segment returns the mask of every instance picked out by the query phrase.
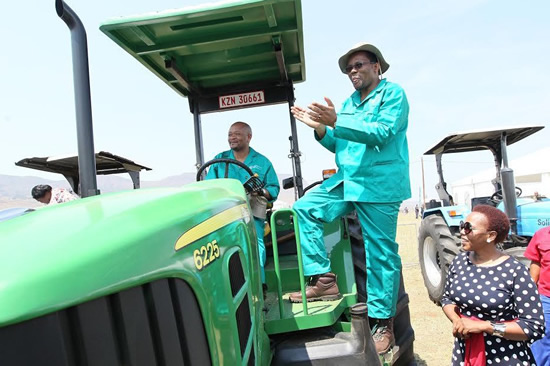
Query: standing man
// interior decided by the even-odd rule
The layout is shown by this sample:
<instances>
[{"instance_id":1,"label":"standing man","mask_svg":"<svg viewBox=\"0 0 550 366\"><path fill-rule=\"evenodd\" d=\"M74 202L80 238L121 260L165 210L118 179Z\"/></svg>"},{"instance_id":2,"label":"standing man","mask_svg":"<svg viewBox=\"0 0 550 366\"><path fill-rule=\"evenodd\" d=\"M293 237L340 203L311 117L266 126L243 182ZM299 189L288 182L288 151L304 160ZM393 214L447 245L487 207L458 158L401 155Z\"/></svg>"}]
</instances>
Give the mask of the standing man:
<instances>
[{"instance_id":1,"label":"standing man","mask_svg":"<svg viewBox=\"0 0 550 366\"><path fill-rule=\"evenodd\" d=\"M544 313L546 333L543 338L535 342L530 346L537 365L550 365L550 226L537 230L531 239L524 254L526 258L531 260L530 269L530 275L537 286Z\"/></svg>"},{"instance_id":2,"label":"standing man","mask_svg":"<svg viewBox=\"0 0 550 366\"><path fill-rule=\"evenodd\" d=\"M264 185L259 195L255 194L249 197L256 228L260 260L261 274L262 283L265 285L265 273L264 269L266 260L266 253L264 243L264 230L266 215L266 210L267 202L273 202L277 199L280 189L277 175L271 163L266 157L259 153L249 146L252 136L252 132L251 128L248 124L239 121L232 124L228 133L228 139L230 150L221 153L215 156L215 159L232 159L240 161L249 167L258 177ZM245 183L249 177L248 173L243 169L231 163L228 167L228 178L233 178ZM205 179L209 179L224 178L226 164L221 163L212 165L207 174Z\"/></svg>"},{"instance_id":3,"label":"standing man","mask_svg":"<svg viewBox=\"0 0 550 366\"><path fill-rule=\"evenodd\" d=\"M373 337L377 351L381 354L388 352L394 345L393 325L400 282L401 260L398 254L398 245L395 241L399 208L402 201L410 197L408 146L406 137L409 107L405 93L401 87L380 77L389 67L378 48L369 43L362 43L355 46L341 57L338 62L341 71L349 77L355 91L343 104L338 114L331 100L325 96L326 105L314 102L306 108L296 106L291 109L294 116L313 129L316 140L335 155L338 172L295 203L294 209L298 214L305 275L312 276L305 293L309 301L329 299L339 295L336 276L332 273L323 240L323 223L335 220L355 209L361 225L366 252L368 315L376 324ZM290 300L294 302L302 301L300 292L291 294Z\"/></svg>"}]
</instances>

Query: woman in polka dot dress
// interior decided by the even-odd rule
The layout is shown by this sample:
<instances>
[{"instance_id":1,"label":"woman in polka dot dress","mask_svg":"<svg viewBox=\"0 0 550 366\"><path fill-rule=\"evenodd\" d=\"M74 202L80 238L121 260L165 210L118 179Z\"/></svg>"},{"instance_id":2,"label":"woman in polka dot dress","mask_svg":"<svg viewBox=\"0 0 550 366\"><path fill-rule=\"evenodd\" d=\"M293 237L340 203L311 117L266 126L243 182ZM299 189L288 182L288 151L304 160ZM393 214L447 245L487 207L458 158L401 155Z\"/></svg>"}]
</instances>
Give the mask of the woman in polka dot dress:
<instances>
[{"instance_id":1,"label":"woman in polka dot dress","mask_svg":"<svg viewBox=\"0 0 550 366\"><path fill-rule=\"evenodd\" d=\"M528 346L544 335L544 317L538 293L526 267L513 258L504 254L497 249L496 245L505 239L509 231L509 219L503 212L491 206L477 205L461 225L461 241L464 252L459 254L451 264L442 301L443 311L453 324L453 333L455 341L452 357L452 365L536 365Z\"/></svg>"}]
</instances>

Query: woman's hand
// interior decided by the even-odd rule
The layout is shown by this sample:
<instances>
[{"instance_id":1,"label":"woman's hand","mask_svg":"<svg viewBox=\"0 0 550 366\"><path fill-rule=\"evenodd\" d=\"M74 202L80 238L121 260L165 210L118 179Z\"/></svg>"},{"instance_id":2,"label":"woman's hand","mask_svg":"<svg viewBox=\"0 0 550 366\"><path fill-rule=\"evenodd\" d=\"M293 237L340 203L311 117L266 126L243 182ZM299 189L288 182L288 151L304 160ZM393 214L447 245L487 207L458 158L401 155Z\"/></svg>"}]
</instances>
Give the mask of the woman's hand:
<instances>
[{"instance_id":1,"label":"woman's hand","mask_svg":"<svg viewBox=\"0 0 550 366\"><path fill-rule=\"evenodd\" d=\"M469 318L460 318L453 321L453 335L460 338L467 339L470 337L470 334L482 333L483 332L489 332L491 328L490 322L486 321L473 320Z\"/></svg>"},{"instance_id":2,"label":"woman's hand","mask_svg":"<svg viewBox=\"0 0 550 366\"><path fill-rule=\"evenodd\" d=\"M465 329L464 321L463 323L464 318L459 318L453 321L453 325L452 332L454 337L467 339L469 336L467 333L464 337L463 333Z\"/></svg>"}]
</instances>

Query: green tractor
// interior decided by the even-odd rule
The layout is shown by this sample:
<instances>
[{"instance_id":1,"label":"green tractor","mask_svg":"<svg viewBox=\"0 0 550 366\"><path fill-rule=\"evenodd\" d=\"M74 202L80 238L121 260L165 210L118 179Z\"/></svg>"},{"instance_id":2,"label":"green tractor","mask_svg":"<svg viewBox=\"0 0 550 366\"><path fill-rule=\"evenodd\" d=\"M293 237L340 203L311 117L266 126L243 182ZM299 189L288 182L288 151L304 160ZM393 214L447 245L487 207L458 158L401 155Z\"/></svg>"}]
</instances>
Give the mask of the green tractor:
<instances>
[{"instance_id":1,"label":"green tractor","mask_svg":"<svg viewBox=\"0 0 550 366\"><path fill-rule=\"evenodd\" d=\"M271 233L264 240L272 248L266 265L267 295L264 300L260 272L255 230L245 186L233 178L201 181L178 188L138 189L98 196L94 155L85 32L77 15L61 0L56 1L56 11L72 30L79 155L78 159L81 200L44 208L0 223L1 250L0 263L0 364L11 365L334 365L414 364L413 339L407 295L401 285L395 323L396 347L381 359L374 349L366 305L364 245L357 219L353 216L325 224L325 241L343 298L332 301L291 304L287 293L305 288L297 223L290 208L270 212ZM180 95L187 98L194 117L197 168L204 166L201 113L294 102L293 83L304 81L305 71L300 0L275 1L259 0L227 2L115 20L103 24L100 29ZM304 195L295 120L290 113L292 176L285 186L294 188L297 197Z\"/></svg>"}]
</instances>

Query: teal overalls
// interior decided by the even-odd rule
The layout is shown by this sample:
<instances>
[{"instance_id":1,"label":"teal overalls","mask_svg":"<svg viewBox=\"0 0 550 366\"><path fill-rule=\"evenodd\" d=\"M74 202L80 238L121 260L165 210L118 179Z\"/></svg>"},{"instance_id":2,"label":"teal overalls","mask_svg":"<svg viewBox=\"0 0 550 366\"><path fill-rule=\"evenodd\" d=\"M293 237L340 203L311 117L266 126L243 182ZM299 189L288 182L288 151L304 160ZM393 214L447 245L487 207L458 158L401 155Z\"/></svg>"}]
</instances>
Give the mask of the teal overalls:
<instances>
[{"instance_id":1,"label":"teal overalls","mask_svg":"<svg viewBox=\"0 0 550 366\"><path fill-rule=\"evenodd\" d=\"M323 239L323 223L332 221L356 209L362 229L366 255L368 306L369 318L387 319L395 315L398 291L400 282L401 260L398 254L398 245L395 241L399 208L402 201L410 197L408 146L406 137L409 107L403 88L382 79L378 86L361 102L359 91L354 92L343 104L341 111L337 115L337 120L334 129L327 127L325 136L321 139L315 134L316 139L326 148L334 153L338 172L295 203L294 208L298 215L305 275L310 276L331 271Z\"/></svg>"},{"instance_id":2,"label":"teal overalls","mask_svg":"<svg viewBox=\"0 0 550 366\"><path fill-rule=\"evenodd\" d=\"M264 188L269 192L272 198L271 202L276 201L280 188L277 175L271 163L267 158L250 147L249 153L244 162L253 172L257 174L260 179L264 184ZM264 242L264 232L265 220L260 218L254 217L258 243L260 262L262 283L265 283L265 273L264 269L266 260L266 254ZM231 163L228 169L228 178L236 179L244 183L249 177L248 173L243 169ZM220 163L211 166L205 178L206 179L224 178L226 164ZM235 159L232 149L216 155L215 159L226 158Z\"/></svg>"}]
</instances>

